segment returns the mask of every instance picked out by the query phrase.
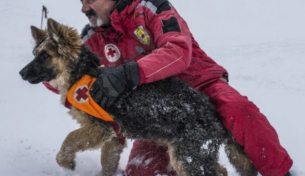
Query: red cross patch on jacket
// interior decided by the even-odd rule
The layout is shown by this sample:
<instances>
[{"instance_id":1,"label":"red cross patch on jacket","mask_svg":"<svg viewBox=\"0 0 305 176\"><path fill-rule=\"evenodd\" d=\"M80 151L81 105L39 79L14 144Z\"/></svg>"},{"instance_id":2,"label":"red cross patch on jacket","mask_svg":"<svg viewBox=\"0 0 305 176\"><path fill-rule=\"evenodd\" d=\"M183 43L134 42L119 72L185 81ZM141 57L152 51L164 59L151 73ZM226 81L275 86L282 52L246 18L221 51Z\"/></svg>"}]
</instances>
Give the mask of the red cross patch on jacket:
<instances>
[{"instance_id":1,"label":"red cross patch on jacket","mask_svg":"<svg viewBox=\"0 0 305 176\"><path fill-rule=\"evenodd\" d=\"M105 121L114 121L111 116L94 101L89 92L89 91L93 84L96 79L97 78L92 77L88 75L84 75L83 77L72 86L67 95L67 99L69 103L76 107L76 108L85 112L97 118L101 119Z\"/></svg>"}]
</instances>

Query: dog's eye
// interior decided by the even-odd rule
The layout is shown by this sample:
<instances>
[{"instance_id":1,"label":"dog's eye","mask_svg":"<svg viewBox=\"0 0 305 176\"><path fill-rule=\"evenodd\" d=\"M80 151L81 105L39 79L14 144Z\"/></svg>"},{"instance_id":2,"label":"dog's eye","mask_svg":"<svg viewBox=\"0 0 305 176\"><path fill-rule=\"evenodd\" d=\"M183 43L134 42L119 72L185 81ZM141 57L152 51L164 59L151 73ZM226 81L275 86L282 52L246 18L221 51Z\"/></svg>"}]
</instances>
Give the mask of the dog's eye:
<instances>
[{"instance_id":1,"label":"dog's eye","mask_svg":"<svg viewBox=\"0 0 305 176\"><path fill-rule=\"evenodd\" d=\"M49 58L50 55L48 53L44 53L43 58L45 59Z\"/></svg>"},{"instance_id":2,"label":"dog's eye","mask_svg":"<svg viewBox=\"0 0 305 176\"><path fill-rule=\"evenodd\" d=\"M42 59L46 59L50 57L50 56L46 51L42 51L39 55L39 58Z\"/></svg>"}]
</instances>

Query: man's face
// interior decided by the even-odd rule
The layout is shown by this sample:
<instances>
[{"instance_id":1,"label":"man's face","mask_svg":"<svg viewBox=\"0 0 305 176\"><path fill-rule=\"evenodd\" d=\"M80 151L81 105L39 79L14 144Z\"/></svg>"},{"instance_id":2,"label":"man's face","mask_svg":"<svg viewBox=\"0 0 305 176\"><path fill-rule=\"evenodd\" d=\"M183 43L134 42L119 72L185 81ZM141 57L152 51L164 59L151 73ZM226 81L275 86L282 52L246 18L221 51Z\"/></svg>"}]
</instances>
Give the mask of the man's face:
<instances>
[{"instance_id":1,"label":"man's face","mask_svg":"<svg viewBox=\"0 0 305 176\"><path fill-rule=\"evenodd\" d=\"M113 0L81 0L82 4L82 11L88 18L92 27L95 27L105 25L110 23L110 14L114 7L116 2Z\"/></svg>"}]
</instances>

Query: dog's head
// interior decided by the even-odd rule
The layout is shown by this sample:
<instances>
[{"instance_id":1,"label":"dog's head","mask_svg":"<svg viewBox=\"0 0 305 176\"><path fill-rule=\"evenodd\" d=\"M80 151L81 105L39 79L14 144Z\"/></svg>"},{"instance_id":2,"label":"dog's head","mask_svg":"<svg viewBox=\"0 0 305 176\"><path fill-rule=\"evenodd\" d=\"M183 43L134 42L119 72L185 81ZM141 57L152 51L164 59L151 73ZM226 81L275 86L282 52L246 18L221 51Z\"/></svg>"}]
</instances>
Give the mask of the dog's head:
<instances>
[{"instance_id":1,"label":"dog's head","mask_svg":"<svg viewBox=\"0 0 305 176\"><path fill-rule=\"evenodd\" d=\"M31 32L36 44L33 51L34 59L19 72L21 76L24 80L28 81L32 84L36 84L45 81L50 82L52 86L58 87L67 82L73 68L77 63L78 56L81 51L82 42L80 36L76 30L67 26L60 24L50 18L47 23L47 30L41 30L31 25Z\"/></svg>"}]
</instances>

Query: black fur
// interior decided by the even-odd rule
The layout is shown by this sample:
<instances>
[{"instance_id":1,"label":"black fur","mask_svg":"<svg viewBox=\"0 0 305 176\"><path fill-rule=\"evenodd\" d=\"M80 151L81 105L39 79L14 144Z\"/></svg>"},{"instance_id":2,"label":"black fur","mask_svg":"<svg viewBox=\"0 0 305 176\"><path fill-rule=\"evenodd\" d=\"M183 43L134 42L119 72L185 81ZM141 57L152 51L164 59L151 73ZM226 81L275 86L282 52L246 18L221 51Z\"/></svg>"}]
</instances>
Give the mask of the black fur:
<instances>
[{"instance_id":1,"label":"black fur","mask_svg":"<svg viewBox=\"0 0 305 176\"><path fill-rule=\"evenodd\" d=\"M91 52L89 48L87 46L83 45L81 47L81 52L79 55L78 59L79 59L76 65L74 64L69 64L73 67L74 65L75 67L70 69L72 69L70 80L70 84L71 86L78 81L81 77L89 72L90 68L97 68L100 64L100 59L95 53Z\"/></svg>"},{"instance_id":2,"label":"black fur","mask_svg":"<svg viewBox=\"0 0 305 176\"><path fill-rule=\"evenodd\" d=\"M24 80L28 80L31 84L36 84L41 82L42 81L49 81L55 78L57 74L57 72L56 68L52 67L50 63L52 61L50 60L51 56L45 51L42 51L37 57L36 55L33 61L32 61L22 69L19 73Z\"/></svg>"},{"instance_id":3,"label":"black fur","mask_svg":"<svg viewBox=\"0 0 305 176\"><path fill-rule=\"evenodd\" d=\"M124 94L114 105L110 107L109 112L124 130L128 138L139 139L148 139L157 141L159 140L173 143L177 158L186 166L189 173L194 176L202 175L203 171L207 175L217 175L215 169L218 158L218 151L221 144L227 139L229 135L223 126L220 118L216 113L215 109L206 96L196 91L184 82L171 77L160 81L140 86L135 90ZM201 147L205 144L209 144L207 148Z\"/></svg>"}]
</instances>

